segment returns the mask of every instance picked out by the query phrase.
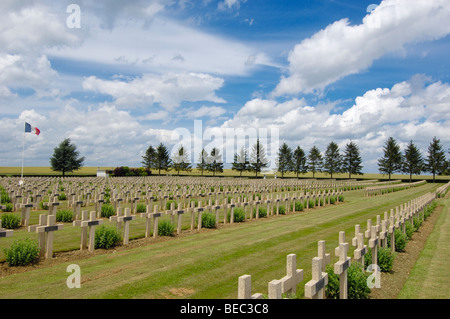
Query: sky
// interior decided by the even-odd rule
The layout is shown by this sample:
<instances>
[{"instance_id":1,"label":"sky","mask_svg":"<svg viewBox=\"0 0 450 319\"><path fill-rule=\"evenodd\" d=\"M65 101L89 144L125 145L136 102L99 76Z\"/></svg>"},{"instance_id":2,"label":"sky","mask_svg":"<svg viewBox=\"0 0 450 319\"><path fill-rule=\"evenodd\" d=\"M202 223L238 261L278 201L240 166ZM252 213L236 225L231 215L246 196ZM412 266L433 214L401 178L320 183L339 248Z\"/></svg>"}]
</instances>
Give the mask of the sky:
<instances>
[{"instance_id":1,"label":"sky","mask_svg":"<svg viewBox=\"0 0 450 319\"><path fill-rule=\"evenodd\" d=\"M377 161L383 154L384 142L392 135L403 151L411 139L424 155L435 135L447 151L450 145L450 2L446 0L385 0L381 1L311 0L307 1L225 0L111 0L99 1L1 0L0 8L0 166L21 166L23 153L25 166L47 166L54 149L64 138L70 138L85 159L84 166L116 167L121 166L140 167L143 155L148 147L164 143L172 154L181 145L188 149L192 162L196 163L201 149L220 148L226 168L242 145L250 149L257 135L260 139L274 168L278 146L285 142L293 149L299 146L307 153L314 145L324 154L328 144L333 141L338 144L342 153L350 140L359 145L364 173L378 173ZM25 121L40 129L41 135L24 134Z\"/></svg>"}]
</instances>

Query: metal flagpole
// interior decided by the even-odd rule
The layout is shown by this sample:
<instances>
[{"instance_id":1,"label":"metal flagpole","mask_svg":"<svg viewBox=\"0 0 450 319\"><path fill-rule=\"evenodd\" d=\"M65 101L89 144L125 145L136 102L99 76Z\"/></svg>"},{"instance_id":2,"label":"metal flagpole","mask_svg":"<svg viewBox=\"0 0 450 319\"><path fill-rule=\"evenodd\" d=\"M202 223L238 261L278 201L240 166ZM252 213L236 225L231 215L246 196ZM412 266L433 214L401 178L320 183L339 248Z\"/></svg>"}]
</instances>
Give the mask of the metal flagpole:
<instances>
[{"instance_id":1,"label":"metal flagpole","mask_svg":"<svg viewBox=\"0 0 450 319\"><path fill-rule=\"evenodd\" d=\"M19 185L22 185L23 183L23 174L24 158L24 153L25 137L25 130L24 128L23 137L23 141L22 158L22 164L21 175L21 179L19 183Z\"/></svg>"}]
</instances>

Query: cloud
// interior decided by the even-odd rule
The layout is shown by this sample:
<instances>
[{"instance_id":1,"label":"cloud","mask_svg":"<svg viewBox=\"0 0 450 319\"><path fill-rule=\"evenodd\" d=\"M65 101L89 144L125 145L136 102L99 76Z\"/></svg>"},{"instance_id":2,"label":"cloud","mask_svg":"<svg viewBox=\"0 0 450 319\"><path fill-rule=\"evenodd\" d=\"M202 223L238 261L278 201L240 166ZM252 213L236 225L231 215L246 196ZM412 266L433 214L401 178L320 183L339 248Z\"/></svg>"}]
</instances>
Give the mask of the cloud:
<instances>
[{"instance_id":1,"label":"cloud","mask_svg":"<svg viewBox=\"0 0 450 319\"><path fill-rule=\"evenodd\" d=\"M438 0L434 1L420 0L412 2L407 0L384 0L376 9L364 17L362 24L352 26L347 19L342 19L331 24L295 46L289 55L289 75L282 77L272 95L277 96L302 93L309 93L320 90L346 76L364 71L371 66L374 61L389 53L402 50L406 44L437 39L450 33L450 25L446 22L450 21L450 3L445 0Z\"/></svg>"},{"instance_id":2,"label":"cloud","mask_svg":"<svg viewBox=\"0 0 450 319\"><path fill-rule=\"evenodd\" d=\"M245 2L248 0L225 0L220 2L219 1L218 8L219 10L232 9L233 7L237 7L235 8L238 9L240 8L240 4Z\"/></svg>"},{"instance_id":3,"label":"cloud","mask_svg":"<svg viewBox=\"0 0 450 319\"><path fill-rule=\"evenodd\" d=\"M224 82L223 79L206 74L198 73L184 73L178 74L170 73L165 75L145 74L128 82L117 80L103 80L93 76L86 78L83 83L83 89L109 95L115 99L115 103L120 106L132 107L146 105L152 105L157 102L163 107L170 110L179 106L182 101L188 101L192 102L201 101L209 101L217 103L223 103L226 101L216 96L215 91L221 88Z\"/></svg>"},{"instance_id":4,"label":"cloud","mask_svg":"<svg viewBox=\"0 0 450 319\"><path fill-rule=\"evenodd\" d=\"M364 161L365 169L373 172L377 172L376 159L380 157L381 148L387 138L391 135L401 143L406 143L412 139L421 149L424 154L433 136L437 136L444 145L450 143L447 131L450 124L450 84L439 81L434 81L423 75L416 75L409 80L395 84L390 88L378 88L367 91L364 95L356 97L353 105L339 115L332 112L339 103L334 102L312 106L307 105L304 100L292 99L282 103L275 100L254 99L246 103L232 119L224 122L221 128L265 128L278 127L280 138L292 146L300 145L306 151L316 144L323 152L329 142L334 141L343 149L348 141L352 140L360 146Z\"/></svg>"}]
</instances>

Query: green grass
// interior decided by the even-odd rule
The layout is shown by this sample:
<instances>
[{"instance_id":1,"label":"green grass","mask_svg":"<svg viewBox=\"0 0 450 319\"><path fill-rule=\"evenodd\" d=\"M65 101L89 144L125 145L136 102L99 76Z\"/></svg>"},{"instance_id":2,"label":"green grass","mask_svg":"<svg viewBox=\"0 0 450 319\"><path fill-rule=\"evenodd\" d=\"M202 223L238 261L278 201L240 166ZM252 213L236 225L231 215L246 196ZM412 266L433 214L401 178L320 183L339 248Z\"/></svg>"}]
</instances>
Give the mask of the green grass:
<instances>
[{"instance_id":1,"label":"green grass","mask_svg":"<svg viewBox=\"0 0 450 319\"><path fill-rule=\"evenodd\" d=\"M303 295L304 284L311 278L311 260L317 253L317 240L326 240L327 252L331 253L331 263L337 262L333 249L338 245L338 232L344 230L349 243L354 235L354 225L359 223L364 231L366 222L370 217L374 222L377 215L411 199L437 188L440 184L427 184L422 186L373 198L364 197L362 190L345 192L345 203L307 210L300 213L293 213L234 224L217 230L198 232L154 242L146 246L116 252L33 270L0 278L0 298L237 298L237 277L249 273L252 277L252 292L267 293L267 283L274 279L279 279L285 275L286 267L286 255L293 253L297 254L297 267L304 269L304 281L298 287L299 294ZM55 232L54 251L78 249L80 237L80 228L67 225L64 230ZM67 289L66 280L69 275L66 271L67 266L72 263L78 264L81 269L81 289ZM139 218L131 222L130 232L132 238L142 237L145 231L144 220ZM8 247L13 239L27 236L37 238L35 234L31 234L23 230L15 232L12 238L1 238L0 247ZM190 226L190 216L183 216L183 224L185 228ZM223 222L223 215L219 220Z\"/></svg>"},{"instance_id":2,"label":"green grass","mask_svg":"<svg viewBox=\"0 0 450 319\"><path fill-rule=\"evenodd\" d=\"M449 197L442 201L443 209L439 218L422 251L403 288L398 297L402 299L408 298L419 299L427 298L428 299L446 299L450 298L450 277L448 273L448 266L450 262L450 249L449 245L450 239L450 198Z\"/></svg>"}]
</instances>

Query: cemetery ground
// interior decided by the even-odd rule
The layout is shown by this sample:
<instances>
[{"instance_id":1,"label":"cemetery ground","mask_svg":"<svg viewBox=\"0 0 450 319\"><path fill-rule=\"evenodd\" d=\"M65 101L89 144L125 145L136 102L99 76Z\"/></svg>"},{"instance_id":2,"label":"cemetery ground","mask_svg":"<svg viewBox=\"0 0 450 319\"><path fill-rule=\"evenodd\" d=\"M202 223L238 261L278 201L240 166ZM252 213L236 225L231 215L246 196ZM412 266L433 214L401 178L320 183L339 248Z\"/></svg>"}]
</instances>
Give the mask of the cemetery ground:
<instances>
[{"instance_id":1,"label":"cemetery ground","mask_svg":"<svg viewBox=\"0 0 450 319\"><path fill-rule=\"evenodd\" d=\"M353 237L355 224L360 224L364 230L367 219L375 220L375 216L435 189L443 184L428 184L375 197L364 197L364 190L344 191L345 202L306 210L231 224L219 224L219 229L190 230L189 216L184 216L181 234L173 237L144 238L145 224L140 217L130 222L130 244L109 250L98 249L93 252L79 250L80 228L66 223L63 231L56 231L54 235L54 259L42 259L31 266L10 267L3 262L0 268L0 298L204 298L208 299L236 298L238 277L245 274L252 274L252 293L267 293L267 283L274 279L284 277L286 269L286 254L297 254L297 268L304 269L304 281L298 285L297 296L304 296L304 285L311 277L311 259L317 255L317 242L325 239L327 252L332 254L330 264L338 261L332 252L338 244L338 231L345 231L347 241ZM423 254L418 260L426 265L439 250L447 251L447 245L438 245L441 234L432 231L435 222L441 228L446 224L448 237L448 217L449 197L448 192L446 198L438 200L438 208L425 223L417 235L424 234L423 238L415 237L409 242L406 254L413 254L409 248L416 241L426 242L426 231L431 233ZM400 262L398 268L381 278L381 288L372 298L396 298L388 292L400 291L406 278L400 280L393 278L407 268L401 262L401 253L397 253L396 263ZM81 270L81 289L69 289L65 283L69 274L66 270L69 264L78 264ZM27 238L36 239L37 235L22 228L14 231L14 236L0 240L0 248L9 247L14 239ZM430 274L424 275L417 273L415 282L433 280L438 283L443 279ZM30 225L38 224L38 215L46 211L31 211ZM417 255L423 249L415 247ZM1 250L0 262L5 258ZM224 220L222 211L219 219ZM105 219L104 224L111 223Z\"/></svg>"}]
</instances>

